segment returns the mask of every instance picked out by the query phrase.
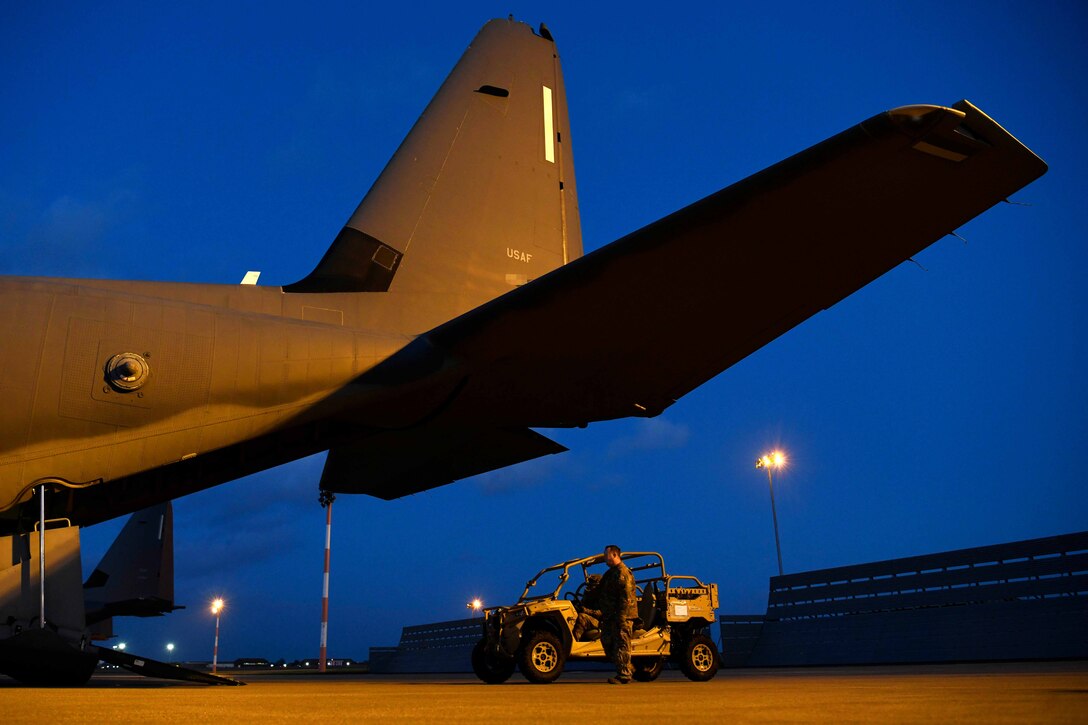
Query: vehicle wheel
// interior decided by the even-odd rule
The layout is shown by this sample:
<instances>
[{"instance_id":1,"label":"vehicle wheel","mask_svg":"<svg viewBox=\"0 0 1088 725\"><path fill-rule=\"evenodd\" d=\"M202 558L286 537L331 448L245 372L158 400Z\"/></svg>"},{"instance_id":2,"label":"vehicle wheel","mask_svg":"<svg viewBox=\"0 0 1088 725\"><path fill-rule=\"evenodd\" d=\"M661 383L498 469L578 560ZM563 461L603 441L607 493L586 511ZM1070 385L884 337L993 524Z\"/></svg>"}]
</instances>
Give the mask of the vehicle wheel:
<instances>
[{"instance_id":1,"label":"vehicle wheel","mask_svg":"<svg viewBox=\"0 0 1088 725\"><path fill-rule=\"evenodd\" d=\"M525 643L522 649L519 665L522 673L531 683L550 683L557 679L562 672L566 656L559 640L554 634L546 631L539 631L532 634Z\"/></svg>"},{"instance_id":2,"label":"vehicle wheel","mask_svg":"<svg viewBox=\"0 0 1088 725\"><path fill-rule=\"evenodd\" d=\"M720 665L719 655L715 643L707 635L695 634L683 644L683 648L680 654L679 665L682 672L690 679L694 681L707 681L714 677Z\"/></svg>"},{"instance_id":3,"label":"vehicle wheel","mask_svg":"<svg viewBox=\"0 0 1088 725\"><path fill-rule=\"evenodd\" d=\"M471 662L474 673L484 682L488 684L501 684L510 678L515 669L515 661L511 658L506 658L491 651L487 646L486 637L476 644L471 655Z\"/></svg>"},{"instance_id":4,"label":"vehicle wheel","mask_svg":"<svg viewBox=\"0 0 1088 725\"><path fill-rule=\"evenodd\" d=\"M641 682L650 682L656 680L664 669L665 657L637 657L632 659L633 675L634 679Z\"/></svg>"}]
</instances>

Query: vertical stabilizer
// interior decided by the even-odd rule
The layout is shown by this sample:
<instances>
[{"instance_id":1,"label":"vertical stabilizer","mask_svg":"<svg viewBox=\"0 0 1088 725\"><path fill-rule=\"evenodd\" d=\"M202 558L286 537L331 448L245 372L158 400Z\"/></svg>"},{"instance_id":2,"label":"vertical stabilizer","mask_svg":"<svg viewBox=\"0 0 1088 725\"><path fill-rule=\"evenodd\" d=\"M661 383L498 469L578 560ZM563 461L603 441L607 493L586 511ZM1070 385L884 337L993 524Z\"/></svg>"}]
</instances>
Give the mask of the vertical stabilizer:
<instances>
[{"instance_id":1,"label":"vertical stabilizer","mask_svg":"<svg viewBox=\"0 0 1088 725\"><path fill-rule=\"evenodd\" d=\"M137 512L132 515L101 561L83 585L86 604L86 617L88 626L112 616L155 616L180 608L174 606L172 519L172 505L167 502Z\"/></svg>"},{"instance_id":2,"label":"vertical stabilizer","mask_svg":"<svg viewBox=\"0 0 1088 725\"><path fill-rule=\"evenodd\" d=\"M582 255L582 246L565 94L558 55L549 33L537 34L527 25L511 20L493 20L483 27L314 271L302 281L283 288L288 292L386 292L442 296L447 319L494 298Z\"/></svg>"}]
</instances>

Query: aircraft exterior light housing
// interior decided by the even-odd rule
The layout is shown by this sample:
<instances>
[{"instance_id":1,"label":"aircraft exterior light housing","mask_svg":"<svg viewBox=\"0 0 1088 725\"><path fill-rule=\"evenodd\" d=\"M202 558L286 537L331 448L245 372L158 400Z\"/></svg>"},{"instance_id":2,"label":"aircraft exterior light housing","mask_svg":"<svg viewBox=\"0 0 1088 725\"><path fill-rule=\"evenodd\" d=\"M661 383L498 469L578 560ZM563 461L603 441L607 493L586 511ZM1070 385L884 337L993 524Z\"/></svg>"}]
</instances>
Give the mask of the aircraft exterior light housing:
<instances>
[{"instance_id":1,"label":"aircraft exterior light housing","mask_svg":"<svg viewBox=\"0 0 1088 725\"><path fill-rule=\"evenodd\" d=\"M150 367L144 356L133 352L124 352L112 356L105 365L105 377L109 386L118 392L133 392L142 387L147 381L150 375Z\"/></svg>"}]
</instances>

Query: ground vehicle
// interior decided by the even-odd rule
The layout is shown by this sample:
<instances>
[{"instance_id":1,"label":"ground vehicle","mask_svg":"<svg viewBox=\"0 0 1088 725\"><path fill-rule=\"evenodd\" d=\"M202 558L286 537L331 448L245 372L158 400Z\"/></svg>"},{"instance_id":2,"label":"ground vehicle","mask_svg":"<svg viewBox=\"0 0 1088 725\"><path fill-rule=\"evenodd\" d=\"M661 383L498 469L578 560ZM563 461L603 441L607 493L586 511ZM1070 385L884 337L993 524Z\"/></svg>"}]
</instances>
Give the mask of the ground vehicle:
<instances>
[{"instance_id":1,"label":"ground vehicle","mask_svg":"<svg viewBox=\"0 0 1088 725\"><path fill-rule=\"evenodd\" d=\"M576 640L574 632L589 576L606 570L603 554L569 560L544 569L528 582L522 595L514 606L486 608L482 638L472 652L473 670L482 681L493 684L507 681L517 667L531 683L549 683L559 677L568 661L607 661L598 633L595 638L591 632ZM670 658L688 678L697 681L709 680L716 674L720 661L717 647L705 630L715 621L718 602L717 584L705 584L692 575L667 575L661 554L654 552L625 552L621 558L634 574L638 596L638 615L630 647L635 680L651 681L657 678Z\"/></svg>"}]
</instances>

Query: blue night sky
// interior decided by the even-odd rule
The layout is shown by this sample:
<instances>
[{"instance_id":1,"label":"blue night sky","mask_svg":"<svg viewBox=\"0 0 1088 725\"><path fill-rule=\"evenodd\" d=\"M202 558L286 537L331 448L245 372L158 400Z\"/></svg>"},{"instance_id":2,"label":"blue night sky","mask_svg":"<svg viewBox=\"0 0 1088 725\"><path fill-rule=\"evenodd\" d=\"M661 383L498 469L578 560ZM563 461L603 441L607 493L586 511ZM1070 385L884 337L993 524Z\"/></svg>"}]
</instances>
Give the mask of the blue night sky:
<instances>
[{"instance_id":1,"label":"blue night sky","mask_svg":"<svg viewBox=\"0 0 1088 725\"><path fill-rule=\"evenodd\" d=\"M6 3L0 14L0 273L237 283L248 269L262 270L261 284L288 284L311 270L482 23L496 15L549 24L565 70L585 247L593 249L891 107L972 100L1047 161L1051 172L1013 197L1032 206L1000 205L946 238L833 308L823 312L696 390L659 417L545 431L572 451L393 502L341 495L334 506L330 656L365 658L368 646L396 644L401 626L462 617L473 595L492 605L511 601L537 568L618 542L624 548L660 550L672 570L719 582L724 613L762 613L776 562L766 477L752 466L758 454L781 444L792 463L775 483L784 563L791 572L1088 530L1088 399L1087 203L1086 10L1078 2L777 3L769 11L723 3L583 7L528 2L413 3L182 3ZM157 620L117 620L114 627L137 653L163 657L169 640L178 659L211 658L213 621L205 605L215 594L226 597L220 657L312 658L318 650L324 523L316 488L324 456L317 456L175 501L176 598L189 608ZM84 568L89 573L122 525L123 518L84 530ZM781 293L767 269L767 295Z\"/></svg>"}]
</instances>

